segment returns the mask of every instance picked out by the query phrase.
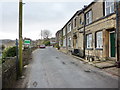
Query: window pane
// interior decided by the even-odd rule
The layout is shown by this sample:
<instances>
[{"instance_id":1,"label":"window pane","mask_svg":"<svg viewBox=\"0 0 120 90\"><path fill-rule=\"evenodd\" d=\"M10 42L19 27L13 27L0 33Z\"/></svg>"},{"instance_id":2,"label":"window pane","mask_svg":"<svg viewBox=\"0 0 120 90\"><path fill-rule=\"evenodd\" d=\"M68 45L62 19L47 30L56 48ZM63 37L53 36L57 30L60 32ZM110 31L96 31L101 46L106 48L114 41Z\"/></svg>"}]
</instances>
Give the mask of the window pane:
<instances>
[{"instance_id":1,"label":"window pane","mask_svg":"<svg viewBox=\"0 0 120 90\"><path fill-rule=\"evenodd\" d=\"M66 46L66 37L63 41L63 46Z\"/></svg>"},{"instance_id":2,"label":"window pane","mask_svg":"<svg viewBox=\"0 0 120 90\"><path fill-rule=\"evenodd\" d=\"M97 42L96 46L97 45L96 47L98 48L102 48L103 46L103 41L102 34L102 30L101 32L97 32L96 35L96 41L97 39L96 44Z\"/></svg>"},{"instance_id":3,"label":"window pane","mask_svg":"<svg viewBox=\"0 0 120 90\"><path fill-rule=\"evenodd\" d=\"M110 14L110 7L109 7L107 8L106 9L106 15Z\"/></svg>"},{"instance_id":4,"label":"window pane","mask_svg":"<svg viewBox=\"0 0 120 90\"><path fill-rule=\"evenodd\" d=\"M109 6L109 2L106 1L106 6Z\"/></svg>"},{"instance_id":5,"label":"window pane","mask_svg":"<svg viewBox=\"0 0 120 90\"><path fill-rule=\"evenodd\" d=\"M90 11L86 13L86 24L88 24L92 22L92 11Z\"/></svg>"},{"instance_id":6,"label":"window pane","mask_svg":"<svg viewBox=\"0 0 120 90\"><path fill-rule=\"evenodd\" d=\"M111 13L115 12L114 11L114 4L112 4L111 9Z\"/></svg>"},{"instance_id":7,"label":"window pane","mask_svg":"<svg viewBox=\"0 0 120 90\"><path fill-rule=\"evenodd\" d=\"M80 17L80 24L82 24L82 19Z\"/></svg>"},{"instance_id":8,"label":"window pane","mask_svg":"<svg viewBox=\"0 0 120 90\"><path fill-rule=\"evenodd\" d=\"M93 22L92 21L92 11L90 11L89 14L89 23Z\"/></svg>"},{"instance_id":9,"label":"window pane","mask_svg":"<svg viewBox=\"0 0 120 90\"><path fill-rule=\"evenodd\" d=\"M90 47L92 47L92 34L90 34L89 39L90 43Z\"/></svg>"},{"instance_id":10,"label":"window pane","mask_svg":"<svg viewBox=\"0 0 120 90\"><path fill-rule=\"evenodd\" d=\"M87 48L92 48L92 34L88 34L90 35L87 35Z\"/></svg>"},{"instance_id":11,"label":"window pane","mask_svg":"<svg viewBox=\"0 0 120 90\"><path fill-rule=\"evenodd\" d=\"M89 39L88 41L89 38L87 34L87 49L89 46Z\"/></svg>"},{"instance_id":12,"label":"window pane","mask_svg":"<svg viewBox=\"0 0 120 90\"><path fill-rule=\"evenodd\" d=\"M107 15L114 12L114 1L112 0L113 1L106 0L105 3L105 9L106 15Z\"/></svg>"}]
</instances>

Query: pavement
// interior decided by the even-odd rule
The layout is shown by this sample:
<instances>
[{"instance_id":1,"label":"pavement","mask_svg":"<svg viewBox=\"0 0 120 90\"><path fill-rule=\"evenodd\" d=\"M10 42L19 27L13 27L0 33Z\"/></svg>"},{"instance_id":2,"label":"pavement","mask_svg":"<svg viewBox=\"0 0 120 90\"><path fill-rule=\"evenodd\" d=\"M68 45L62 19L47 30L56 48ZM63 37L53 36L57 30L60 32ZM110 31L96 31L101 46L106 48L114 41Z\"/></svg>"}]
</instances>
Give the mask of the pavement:
<instances>
[{"instance_id":1,"label":"pavement","mask_svg":"<svg viewBox=\"0 0 120 90\"><path fill-rule=\"evenodd\" d=\"M120 68L117 68L115 64L115 61L111 60L101 61L93 61L89 62L89 61L84 59L77 56L72 55L72 57L76 58L77 59L81 60L86 63L87 63L95 67L105 71L109 73L110 74L117 76L119 76L120 78Z\"/></svg>"},{"instance_id":2,"label":"pavement","mask_svg":"<svg viewBox=\"0 0 120 90\"><path fill-rule=\"evenodd\" d=\"M33 62L28 66L32 69L30 69L28 85L27 83L26 87L29 88L118 88L118 77L107 73L100 69L90 65L82 61L70 56L58 51L55 49L51 47L47 47L46 49L38 49L33 52Z\"/></svg>"}]
</instances>

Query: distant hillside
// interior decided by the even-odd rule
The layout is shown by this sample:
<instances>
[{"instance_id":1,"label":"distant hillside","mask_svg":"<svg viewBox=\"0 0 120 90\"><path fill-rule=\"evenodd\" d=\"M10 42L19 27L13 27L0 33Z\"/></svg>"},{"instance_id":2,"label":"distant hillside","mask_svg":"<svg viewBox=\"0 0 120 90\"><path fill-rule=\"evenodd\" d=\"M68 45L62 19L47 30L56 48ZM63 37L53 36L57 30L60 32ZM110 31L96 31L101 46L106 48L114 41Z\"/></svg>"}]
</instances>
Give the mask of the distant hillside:
<instances>
[{"instance_id":1,"label":"distant hillside","mask_svg":"<svg viewBox=\"0 0 120 90\"><path fill-rule=\"evenodd\" d=\"M2 39L1 41L0 39L0 46L3 45L7 48L8 47L15 46L15 40L6 39Z\"/></svg>"},{"instance_id":2,"label":"distant hillside","mask_svg":"<svg viewBox=\"0 0 120 90\"><path fill-rule=\"evenodd\" d=\"M2 39L1 38L0 43L5 44L13 42L15 42L15 40L6 39Z\"/></svg>"}]
</instances>

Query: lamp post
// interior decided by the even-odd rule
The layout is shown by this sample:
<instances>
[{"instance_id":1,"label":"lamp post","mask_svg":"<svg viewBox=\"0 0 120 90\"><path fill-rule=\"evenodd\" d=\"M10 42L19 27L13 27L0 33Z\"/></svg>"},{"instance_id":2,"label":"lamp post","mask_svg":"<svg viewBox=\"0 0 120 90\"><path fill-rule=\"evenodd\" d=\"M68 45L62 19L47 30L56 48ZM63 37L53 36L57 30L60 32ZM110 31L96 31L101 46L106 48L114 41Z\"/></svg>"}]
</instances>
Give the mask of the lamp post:
<instances>
[{"instance_id":1,"label":"lamp post","mask_svg":"<svg viewBox=\"0 0 120 90\"><path fill-rule=\"evenodd\" d=\"M19 0L19 74L21 77L22 73L22 66L23 68L22 63L22 0Z\"/></svg>"}]
</instances>

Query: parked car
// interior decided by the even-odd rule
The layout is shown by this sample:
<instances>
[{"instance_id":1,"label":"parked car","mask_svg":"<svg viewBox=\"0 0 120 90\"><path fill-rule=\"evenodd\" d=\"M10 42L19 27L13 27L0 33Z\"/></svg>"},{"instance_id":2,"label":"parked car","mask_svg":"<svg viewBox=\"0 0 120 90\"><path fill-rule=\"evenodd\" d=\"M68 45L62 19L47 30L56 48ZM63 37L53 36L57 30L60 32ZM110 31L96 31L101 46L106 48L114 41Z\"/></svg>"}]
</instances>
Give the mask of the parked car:
<instances>
[{"instance_id":1,"label":"parked car","mask_svg":"<svg viewBox=\"0 0 120 90\"><path fill-rule=\"evenodd\" d=\"M40 45L40 48L45 48L47 47L43 44L44 45Z\"/></svg>"}]
</instances>

